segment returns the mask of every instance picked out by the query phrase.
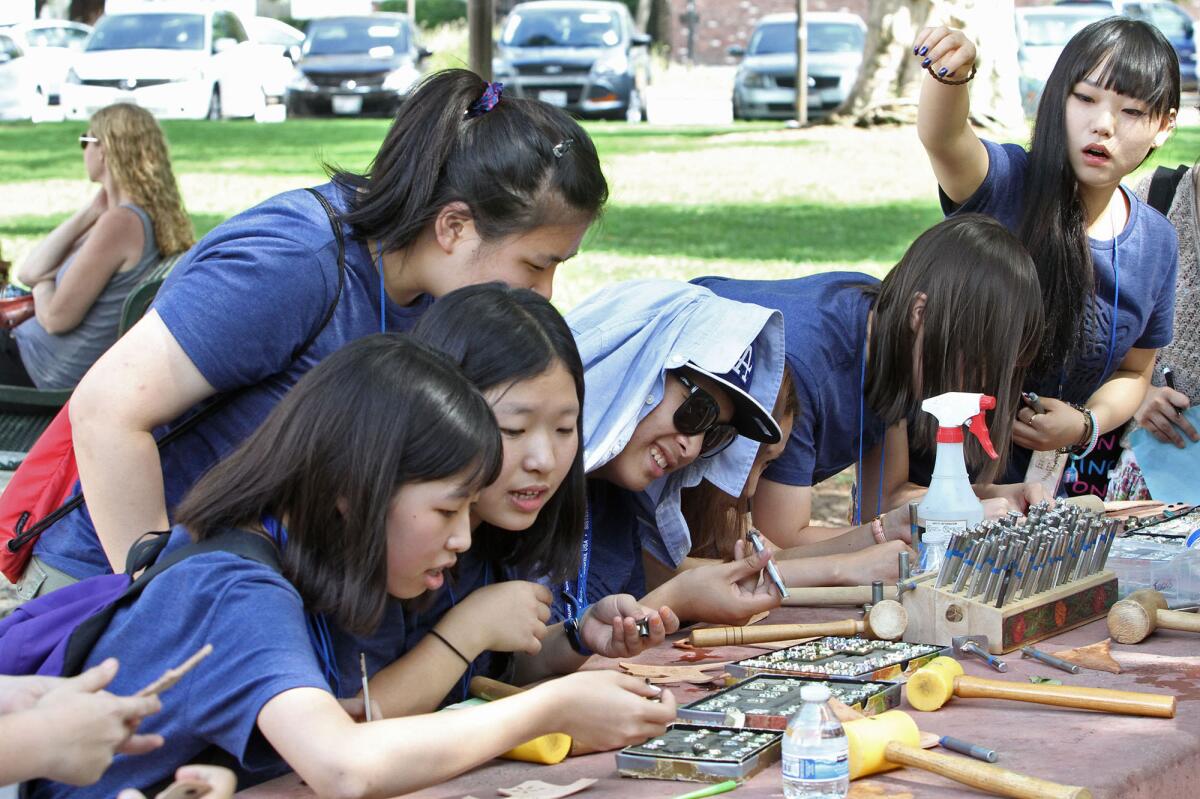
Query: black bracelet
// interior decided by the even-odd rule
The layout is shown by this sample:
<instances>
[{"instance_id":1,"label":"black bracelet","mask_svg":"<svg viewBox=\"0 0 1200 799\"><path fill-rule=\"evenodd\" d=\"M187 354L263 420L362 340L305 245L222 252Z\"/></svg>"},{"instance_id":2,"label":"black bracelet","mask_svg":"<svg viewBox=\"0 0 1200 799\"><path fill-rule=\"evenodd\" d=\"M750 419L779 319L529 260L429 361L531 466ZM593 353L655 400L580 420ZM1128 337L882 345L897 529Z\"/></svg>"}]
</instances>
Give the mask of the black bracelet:
<instances>
[{"instance_id":1,"label":"black bracelet","mask_svg":"<svg viewBox=\"0 0 1200 799\"><path fill-rule=\"evenodd\" d=\"M945 85L962 85L967 83L973 79L976 75L977 70L977 66L973 64L970 72L965 78L958 80L953 80L942 77L935 72L932 65L925 68L936 81Z\"/></svg>"},{"instance_id":2,"label":"black bracelet","mask_svg":"<svg viewBox=\"0 0 1200 799\"><path fill-rule=\"evenodd\" d=\"M430 629L428 633L440 641L462 660L466 666L471 667L471 661L459 650L444 637L434 629Z\"/></svg>"}]
</instances>

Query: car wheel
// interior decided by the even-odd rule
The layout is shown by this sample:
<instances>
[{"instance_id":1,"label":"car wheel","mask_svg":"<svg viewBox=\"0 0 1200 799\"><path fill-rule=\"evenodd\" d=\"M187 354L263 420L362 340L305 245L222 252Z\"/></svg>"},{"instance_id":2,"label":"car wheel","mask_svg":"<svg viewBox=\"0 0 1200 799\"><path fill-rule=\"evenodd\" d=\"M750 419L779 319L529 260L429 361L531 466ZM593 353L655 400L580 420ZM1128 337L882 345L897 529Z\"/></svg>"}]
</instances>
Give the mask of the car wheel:
<instances>
[{"instance_id":1,"label":"car wheel","mask_svg":"<svg viewBox=\"0 0 1200 799\"><path fill-rule=\"evenodd\" d=\"M629 100L625 112L624 118L626 122L633 123L638 123L644 121L646 117L644 105L640 91L636 87L630 90Z\"/></svg>"},{"instance_id":2,"label":"car wheel","mask_svg":"<svg viewBox=\"0 0 1200 799\"><path fill-rule=\"evenodd\" d=\"M732 119L736 121L745 119L744 115L741 110L740 106L735 96L732 102Z\"/></svg>"},{"instance_id":3,"label":"car wheel","mask_svg":"<svg viewBox=\"0 0 1200 799\"><path fill-rule=\"evenodd\" d=\"M211 120L220 120L222 117L222 110L219 89L214 86L210 100L209 107L206 115L206 119Z\"/></svg>"}]
</instances>

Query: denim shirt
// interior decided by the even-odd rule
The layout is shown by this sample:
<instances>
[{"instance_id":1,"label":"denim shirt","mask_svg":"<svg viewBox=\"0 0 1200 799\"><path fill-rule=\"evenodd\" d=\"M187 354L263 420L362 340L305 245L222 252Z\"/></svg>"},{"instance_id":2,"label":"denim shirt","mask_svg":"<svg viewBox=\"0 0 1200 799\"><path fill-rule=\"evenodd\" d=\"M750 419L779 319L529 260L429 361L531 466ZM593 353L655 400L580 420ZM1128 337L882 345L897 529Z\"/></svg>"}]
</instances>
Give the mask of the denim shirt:
<instances>
[{"instance_id":1,"label":"denim shirt","mask_svg":"<svg viewBox=\"0 0 1200 799\"><path fill-rule=\"evenodd\" d=\"M691 362L718 375L732 369L748 346L754 344L755 368L750 392L766 409L774 408L784 369L784 332L782 315L778 311L721 298L705 287L669 280L637 280L606 287L590 297L565 316L579 348L585 371L585 399L583 417L585 471L591 472L607 463L627 446L638 423L656 407L663 398L666 371ZM731 496L740 496L758 449L759 443L739 436L731 446L713 458L697 460L685 468L659 479L638 497L646 513L639 514L643 546L666 565L677 566L690 551L691 538L680 508L680 491L706 479Z\"/></svg>"}]
</instances>

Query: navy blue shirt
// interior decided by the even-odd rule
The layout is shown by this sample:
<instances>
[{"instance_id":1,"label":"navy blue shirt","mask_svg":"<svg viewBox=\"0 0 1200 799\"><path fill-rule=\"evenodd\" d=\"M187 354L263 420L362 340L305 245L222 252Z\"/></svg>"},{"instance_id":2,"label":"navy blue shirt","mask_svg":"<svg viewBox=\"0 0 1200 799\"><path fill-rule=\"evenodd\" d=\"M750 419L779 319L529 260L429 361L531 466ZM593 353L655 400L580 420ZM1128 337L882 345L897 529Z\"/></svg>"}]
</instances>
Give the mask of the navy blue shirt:
<instances>
[{"instance_id":1,"label":"navy blue shirt","mask_svg":"<svg viewBox=\"0 0 1200 799\"><path fill-rule=\"evenodd\" d=\"M1085 337L1081 355L1060 372L1027 375L1024 388L1042 395L1082 404L1114 373L1131 348L1157 349L1172 341L1178 246L1175 229L1164 216L1122 187L1130 206L1128 222L1113 242L1088 238L1094 269L1095 295L1085 322ZM1000 145L984 140L989 159L988 172L982 184L966 202L957 207L941 192L942 209L947 214L975 212L993 216L1015 234L1020 226L1029 154L1017 144ZM1022 480L1029 456L1028 451L1015 446L1005 481ZM1117 294L1116 346L1111 348L1114 294ZM1114 249L1119 272L1114 272Z\"/></svg>"},{"instance_id":2,"label":"navy blue shirt","mask_svg":"<svg viewBox=\"0 0 1200 799\"><path fill-rule=\"evenodd\" d=\"M294 360L295 351L317 330L338 293L337 243L325 211L307 191L297 190L278 195L218 226L200 241L173 270L152 306L192 363L218 393L240 391L236 397L175 442L160 451L167 509L173 509L199 477L253 432L293 384L323 358L352 341L380 330L379 275L364 243L350 238L350 229L344 225L346 279L333 316L306 353ZM33 551L50 565L78 578L110 572L86 505L64 517L41 536ZM393 331L410 330L431 300L426 296L409 308L386 302L386 327ZM318 188L339 213L348 210L344 197L330 183ZM191 410L175 422L155 431L157 439L197 409Z\"/></svg>"},{"instance_id":3,"label":"navy blue shirt","mask_svg":"<svg viewBox=\"0 0 1200 799\"><path fill-rule=\"evenodd\" d=\"M834 475L858 460L860 436L864 455L883 439L885 423L863 402L862 358L872 298L863 289L880 285L878 280L862 273L831 272L798 279L753 281L716 277L704 277L693 280L723 297L779 310L784 316L786 361L796 382L800 411L784 451L762 474L765 479L792 486L812 486Z\"/></svg>"}]
</instances>

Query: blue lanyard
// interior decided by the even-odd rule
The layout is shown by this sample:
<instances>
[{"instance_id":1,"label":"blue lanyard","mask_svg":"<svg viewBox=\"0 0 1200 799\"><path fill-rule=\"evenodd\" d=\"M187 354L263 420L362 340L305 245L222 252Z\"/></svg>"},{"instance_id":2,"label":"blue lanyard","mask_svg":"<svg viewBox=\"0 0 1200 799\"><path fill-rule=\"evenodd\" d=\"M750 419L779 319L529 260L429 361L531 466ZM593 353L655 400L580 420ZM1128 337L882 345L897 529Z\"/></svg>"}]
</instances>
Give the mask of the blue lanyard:
<instances>
[{"instance_id":1,"label":"blue lanyard","mask_svg":"<svg viewBox=\"0 0 1200 799\"><path fill-rule=\"evenodd\" d=\"M862 501L864 446L865 400L865 390L867 355L867 340L865 334L861 360L860 393L860 408L858 438L858 461L856 465L856 481L854 501L854 526L862 525ZM879 470L878 488L876 508L876 515L882 514L882 492L885 460L886 454L886 425L881 442L881 456Z\"/></svg>"},{"instance_id":2,"label":"blue lanyard","mask_svg":"<svg viewBox=\"0 0 1200 799\"><path fill-rule=\"evenodd\" d=\"M385 288L382 255L383 257L383 244L380 240L377 245L378 247L377 270L379 277L380 326L380 333L387 333L386 322L386 305Z\"/></svg>"},{"instance_id":3,"label":"blue lanyard","mask_svg":"<svg viewBox=\"0 0 1200 799\"><path fill-rule=\"evenodd\" d=\"M306 616L308 633L313 650L321 664L322 670L326 680L335 696L340 696L340 683L339 674L336 664L336 657L327 621L323 614L308 612ZM282 552L287 544L287 531L275 517L265 513L261 518L261 524Z\"/></svg>"},{"instance_id":4,"label":"blue lanyard","mask_svg":"<svg viewBox=\"0 0 1200 799\"><path fill-rule=\"evenodd\" d=\"M566 620L581 618L588 605L587 598L587 586L590 563L590 553L592 530L590 507L585 507L584 528L584 534L581 546L581 564L576 583L576 591L572 593L570 580L564 581L561 594L565 605L565 616Z\"/></svg>"}]
</instances>

